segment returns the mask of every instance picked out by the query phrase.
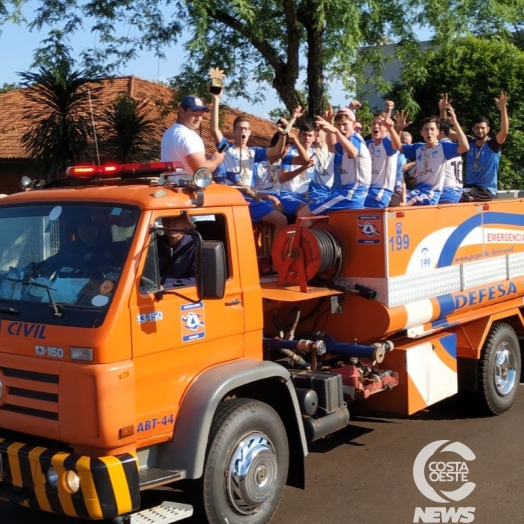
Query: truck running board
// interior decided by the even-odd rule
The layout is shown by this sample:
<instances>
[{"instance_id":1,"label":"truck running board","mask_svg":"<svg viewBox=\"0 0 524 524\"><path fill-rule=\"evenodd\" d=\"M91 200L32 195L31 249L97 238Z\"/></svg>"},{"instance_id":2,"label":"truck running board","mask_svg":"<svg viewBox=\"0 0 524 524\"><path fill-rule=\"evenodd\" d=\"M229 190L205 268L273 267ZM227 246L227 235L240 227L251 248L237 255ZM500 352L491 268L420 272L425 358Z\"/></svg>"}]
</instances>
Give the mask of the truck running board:
<instances>
[{"instance_id":1,"label":"truck running board","mask_svg":"<svg viewBox=\"0 0 524 524\"><path fill-rule=\"evenodd\" d=\"M181 480L185 477L185 472L151 467L140 469L139 474L140 490L150 489L173 482Z\"/></svg>"},{"instance_id":2,"label":"truck running board","mask_svg":"<svg viewBox=\"0 0 524 524\"><path fill-rule=\"evenodd\" d=\"M170 524L191 517L193 513L193 507L190 505L168 501L164 501L160 505L129 515L115 519L113 520L119 524Z\"/></svg>"}]
</instances>

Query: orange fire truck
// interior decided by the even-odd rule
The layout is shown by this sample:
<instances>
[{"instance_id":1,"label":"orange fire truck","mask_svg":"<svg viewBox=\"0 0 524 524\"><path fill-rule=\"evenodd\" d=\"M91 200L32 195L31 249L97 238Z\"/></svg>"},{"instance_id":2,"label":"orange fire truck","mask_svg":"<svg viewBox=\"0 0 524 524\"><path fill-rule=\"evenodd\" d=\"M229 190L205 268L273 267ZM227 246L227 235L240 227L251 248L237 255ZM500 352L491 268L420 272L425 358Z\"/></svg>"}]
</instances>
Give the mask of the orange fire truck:
<instances>
[{"instance_id":1,"label":"orange fire truck","mask_svg":"<svg viewBox=\"0 0 524 524\"><path fill-rule=\"evenodd\" d=\"M303 488L307 445L348 425L353 404L388 413L409 415L464 390L470 400L496 416L508 410L514 402L522 366L518 337L523 335L524 259L524 217L522 199L428 207L350 210L316 218L308 229L299 220L272 239L265 229L253 231L247 205L238 189L211 183L211 173L199 169L191 179L180 175L181 166L171 163L72 168L65 177L51 182L25 181L27 191L0 200L0 277L0 499L49 512L93 520L110 519L123 523L176 522L198 511L211 523L249 524L269 522L275 513L285 484ZM195 228L179 232L192 236L196 243L193 278L177 286L162 286L159 269L159 242L166 233L162 219L186 214ZM167 501L154 508L141 508L141 492L184 479L194 492L194 507Z\"/></svg>"}]
</instances>

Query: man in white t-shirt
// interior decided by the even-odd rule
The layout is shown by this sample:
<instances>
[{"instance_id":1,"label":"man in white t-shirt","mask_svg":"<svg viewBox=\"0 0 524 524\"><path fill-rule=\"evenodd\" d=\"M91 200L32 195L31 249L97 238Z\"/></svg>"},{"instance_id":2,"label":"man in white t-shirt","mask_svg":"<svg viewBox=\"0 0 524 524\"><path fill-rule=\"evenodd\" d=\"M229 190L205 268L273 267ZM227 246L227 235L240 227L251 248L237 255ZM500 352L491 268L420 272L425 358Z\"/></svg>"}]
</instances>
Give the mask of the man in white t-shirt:
<instances>
[{"instance_id":1,"label":"man in white t-shirt","mask_svg":"<svg viewBox=\"0 0 524 524\"><path fill-rule=\"evenodd\" d=\"M184 97L179 106L177 122L167 129L162 138L161 145L161 161L165 162L176 161L180 161L184 166L186 174L192 175L199 167L208 167L213 173L224 159L225 153L215 152L211 159L206 159L204 144L197 131L201 127L204 112L208 113L209 109L204 104L200 98L194 95L189 95Z\"/></svg>"}]
</instances>

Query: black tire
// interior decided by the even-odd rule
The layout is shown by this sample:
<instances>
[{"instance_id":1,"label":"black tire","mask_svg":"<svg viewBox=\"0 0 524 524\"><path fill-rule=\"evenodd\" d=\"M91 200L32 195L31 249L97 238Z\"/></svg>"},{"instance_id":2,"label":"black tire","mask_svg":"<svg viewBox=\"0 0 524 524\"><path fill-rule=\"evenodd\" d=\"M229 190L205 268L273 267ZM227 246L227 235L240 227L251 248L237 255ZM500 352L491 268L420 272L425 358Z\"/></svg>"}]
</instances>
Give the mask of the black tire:
<instances>
[{"instance_id":1,"label":"black tire","mask_svg":"<svg viewBox=\"0 0 524 524\"><path fill-rule=\"evenodd\" d=\"M509 410L514 403L521 375L521 356L519 342L515 332L508 323L494 323L483 347L478 365L478 383L477 394L480 405L492 415L499 415Z\"/></svg>"},{"instance_id":2,"label":"black tire","mask_svg":"<svg viewBox=\"0 0 524 524\"><path fill-rule=\"evenodd\" d=\"M270 406L258 401L247 399L231 399L223 402L218 408L212 423L202 483L203 503L206 517L211 524L225 523L232 524L264 524L270 521L278 507L286 480L289 464L289 452L287 435L280 417ZM239 479L239 469L242 473L242 480Z\"/></svg>"}]
</instances>

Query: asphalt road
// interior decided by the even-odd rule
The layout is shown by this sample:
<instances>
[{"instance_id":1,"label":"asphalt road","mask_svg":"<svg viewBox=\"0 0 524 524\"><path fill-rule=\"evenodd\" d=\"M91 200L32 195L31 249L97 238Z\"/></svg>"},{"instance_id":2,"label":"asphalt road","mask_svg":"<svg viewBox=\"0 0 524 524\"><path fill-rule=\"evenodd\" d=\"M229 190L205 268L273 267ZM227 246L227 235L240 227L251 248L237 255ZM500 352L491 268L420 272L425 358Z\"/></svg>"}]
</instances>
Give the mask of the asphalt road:
<instances>
[{"instance_id":1,"label":"asphalt road","mask_svg":"<svg viewBox=\"0 0 524 524\"><path fill-rule=\"evenodd\" d=\"M524 522L523 512L524 472L524 386L521 385L516 404L508 413L499 417L475 417L467 405L452 399L408 419L355 416L350 426L335 436L314 445L307 460L307 487L305 491L287 488L273 524L320 524L364 522L368 524L405 524L414 522L415 508L442 507L447 506L426 499L416 487L413 476L413 465L418 453L427 445L437 440L459 441L469 447L476 458L468 462L467 480L476 484L472 493L461 502L454 502L446 507L474 507L474 524L495 524ZM80 520L54 516L0 503L0 524L80 524ZM440 454L433 455L442 463L463 462L456 453L446 452ZM454 490L464 482L447 482L433 485L445 491ZM169 498L170 492L163 491L164 498ZM197 520L191 519L184 522L195 524Z\"/></svg>"}]
</instances>

